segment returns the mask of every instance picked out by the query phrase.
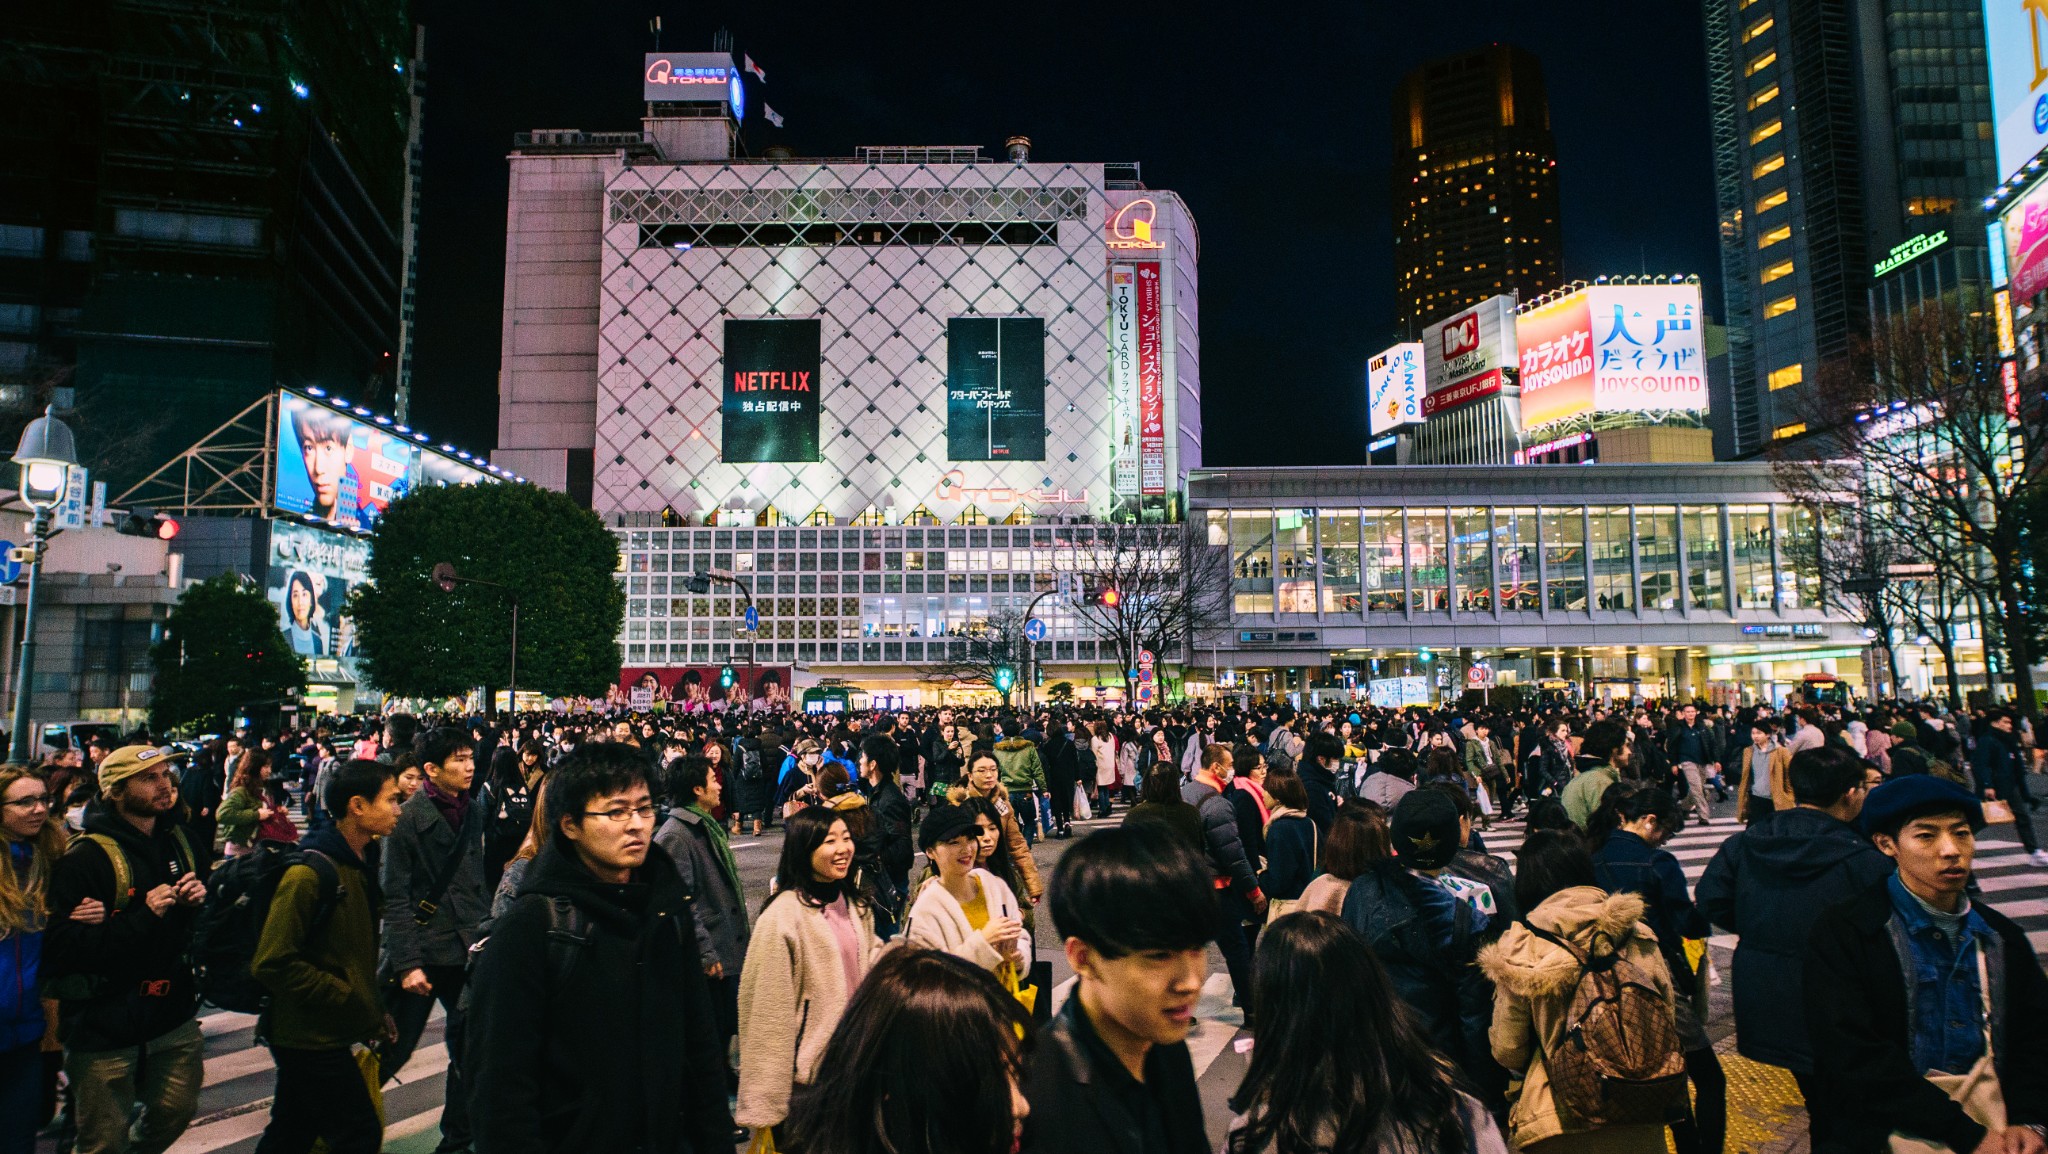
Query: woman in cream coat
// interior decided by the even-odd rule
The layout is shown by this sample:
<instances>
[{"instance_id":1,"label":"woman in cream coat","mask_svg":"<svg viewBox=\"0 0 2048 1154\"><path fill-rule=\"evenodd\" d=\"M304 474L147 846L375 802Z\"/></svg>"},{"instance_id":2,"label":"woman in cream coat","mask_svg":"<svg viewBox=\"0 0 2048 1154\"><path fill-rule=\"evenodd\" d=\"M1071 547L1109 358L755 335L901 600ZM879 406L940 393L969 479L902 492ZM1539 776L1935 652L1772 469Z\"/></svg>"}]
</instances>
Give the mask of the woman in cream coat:
<instances>
[{"instance_id":1,"label":"woman in cream coat","mask_svg":"<svg viewBox=\"0 0 2048 1154\"><path fill-rule=\"evenodd\" d=\"M919 843L937 871L922 885L908 915L901 940L908 946L940 950L1000 975L1006 966L1014 977L1028 974L1029 960L1024 948L1023 923L1018 901L1008 885L989 871L976 867L981 839L975 809L962 805L936 806L919 827Z\"/></svg>"}]
</instances>

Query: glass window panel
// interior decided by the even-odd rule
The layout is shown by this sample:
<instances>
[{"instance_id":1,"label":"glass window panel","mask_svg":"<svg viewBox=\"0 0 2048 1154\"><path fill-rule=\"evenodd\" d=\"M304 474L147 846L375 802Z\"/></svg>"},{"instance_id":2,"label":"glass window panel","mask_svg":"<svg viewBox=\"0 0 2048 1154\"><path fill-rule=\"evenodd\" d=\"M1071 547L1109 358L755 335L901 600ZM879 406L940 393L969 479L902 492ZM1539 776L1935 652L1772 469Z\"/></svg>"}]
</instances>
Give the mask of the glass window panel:
<instances>
[{"instance_id":1,"label":"glass window panel","mask_svg":"<svg viewBox=\"0 0 2048 1154\"><path fill-rule=\"evenodd\" d=\"M1644 609L1673 610L1679 607L1678 572L1677 509L1670 506L1645 506L1637 510L1637 544L1641 574L1640 603Z\"/></svg>"},{"instance_id":2,"label":"glass window panel","mask_svg":"<svg viewBox=\"0 0 2048 1154\"><path fill-rule=\"evenodd\" d=\"M1404 587L1404 548L1401 510L1366 510L1363 521L1362 569L1361 576L1367 608L1372 613L1397 614L1403 611Z\"/></svg>"},{"instance_id":3,"label":"glass window panel","mask_svg":"<svg viewBox=\"0 0 2048 1154\"><path fill-rule=\"evenodd\" d=\"M1539 608L1537 547L1539 540L1536 509L1532 507L1495 509L1496 532L1494 538L1499 579L1499 605L1505 611L1532 611Z\"/></svg>"},{"instance_id":4,"label":"glass window panel","mask_svg":"<svg viewBox=\"0 0 2048 1154\"><path fill-rule=\"evenodd\" d=\"M1272 546L1273 542L1273 517L1270 511L1232 511L1230 522L1233 586L1233 611L1240 614L1273 612Z\"/></svg>"},{"instance_id":5,"label":"glass window panel","mask_svg":"<svg viewBox=\"0 0 2048 1154\"><path fill-rule=\"evenodd\" d=\"M1561 507L1546 507L1541 510L1542 539L1547 580L1546 598L1550 609L1560 611L1580 611L1586 609L1585 550L1583 509L1573 506Z\"/></svg>"},{"instance_id":6,"label":"glass window panel","mask_svg":"<svg viewBox=\"0 0 2048 1154\"><path fill-rule=\"evenodd\" d=\"M1744 505L1729 507L1730 533L1729 545L1733 554L1736 608L1770 610L1773 606L1771 556L1772 530L1770 507L1761 505Z\"/></svg>"},{"instance_id":7,"label":"glass window panel","mask_svg":"<svg viewBox=\"0 0 2048 1154\"><path fill-rule=\"evenodd\" d=\"M1461 612L1490 613L1495 605L1490 555L1492 536L1489 511L1483 508L1455 508L1450 511L1456 569L1457 605Z\"/></svg>"},{"instance_id":8,"label":"glass window panel","mask_svg":"<svg viewBox=\"0 0 2048 1154\"><path fill-rule=\"evenodd\" d=\"M1358 613L1360 609L1360 555L1359 522L1355 509L1335 515L1323 515L1318 518L1318 535L1321 546L1322 609L1326 612Z\"/></svg>"},{"instance_id":9,"label":"glass window panel","mask_svg":"<svg viewBox=\"0 0 2048 1154\"><path fill-rule=\"evenodd\" d=\"M1821 579L1815 518L1811 509L1797 505L1777 506L1777 521L1781 538L1778 591L1785 608L1820 608Z\"/></svg>"},{"instance_id":10,"label":"glass window panel","mask_svg":"<svg viewBox=\"0 0 2048 1154\"><path fill-rule=\"evenodd\" d=\"M1594 587L1594 606L1604 610L1630 610L1634 607L1633 570L1631 555L1632 533L1628 506L1596 506L1589 509L1591 536L1588 546L1592 563Z\"/></svg>"},{"instance_id":11,"label":"glass window panel","mask_svg":"<svg viewBox=\"0 0 2048 1154\"><path fill-rule=\"evenodd\" d=\"M1417 611L1447 611L1449 607L1449 561L1445 510L1441 508L1421 508L1408 511L1407 542L1408 559L1411 570L1410 591L1412 608Z\"/></svg>"},{"instance_id":12,"label":"glass window panel","mask_svg":"<svg viewBox=\"0 0 2048 1154\"><path fill-rule=\"evenodd\" d=\"M1276 592L1279 612L1312 613L1316 611L1313 524L1313 510L1290 509L1278 511L1275 528L1276 562L1279 580Z\"/></svg>"},{"instance_id":13,"label":"glass window panel","mask_svg":"<svg viewBox=\"0 0 2048 1154\"><path fill-rule=\"evenodd\" d=\"M1724 586L1724 543L1722 539L1719 506L1683 506L1686 565L1690 607L1699 610L1727 610L1727 598Z\"/></svg>"}]
</instances>

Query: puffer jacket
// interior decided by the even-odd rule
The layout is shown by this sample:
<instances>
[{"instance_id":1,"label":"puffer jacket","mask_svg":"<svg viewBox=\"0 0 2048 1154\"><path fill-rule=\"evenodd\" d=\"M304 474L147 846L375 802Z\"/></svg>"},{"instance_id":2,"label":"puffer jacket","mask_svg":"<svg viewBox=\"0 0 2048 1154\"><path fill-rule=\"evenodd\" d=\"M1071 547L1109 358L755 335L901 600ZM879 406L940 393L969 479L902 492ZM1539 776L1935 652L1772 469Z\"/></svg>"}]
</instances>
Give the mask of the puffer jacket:
<instances>
[{"instance_id":1,"label":"puffer jacket","mask_svg":"<svg viewBox=\"0 0 2048 1154\"><path fill-rule=\"evenodd\" d=\"M1047 788L1046 772L1037 745L1026 737L1007 738L994 746L994 754L1000 768L1000 781L1004 788L1012 791Z\"/></svg>"},{"instance_id":2,"label":"puffer jacket","mask_svg":"<svg viewBox=\"0 0 2048 1154\"><path fill-rule=\"evenodd\" d=\"M1486 976L1473 964L1479 943L1472 908L1432 882L1385 861L1353 880L1343 902L1342 919L1364 937L1384 966L1394 990L1413 1015L1412 1019L1433 1047L1459 1067L1484 1100L1494 1102L1505 1087L1505 1076L1488 1052L1488 1027L1493 1015L1494 995Z\"/></svg>"},{"instance_id":3,"label":"puffer jacket","mask_svg":"<svg viewBox=\"0 0 2048 1154\"><path fill-rule=\"evenodd\" d=\"M1545 1066L1544 1055L1559 1046L1581 965L1569 951L1532 933L1530 924L1572 943L1579 951L1617 951L1675 1008L1677 996L1654 934L1643 922L1645 907L1641 897L1632 893L1610 894L1595 887L1583 886L1560 890L1528 913L1528 925L1517 924L1479 953L1478 965L1497 990L1489 1035L1493 1057L1509 1069L1522 1071L1522 1086L1509 1114L1510 1140L1520 1148L1567 1133ZM1662 1150L1662 1126L1612 1127L1606 1134L1619 1140L1618 1130L1640 1130Z\"/></svg>"}]
</instances>

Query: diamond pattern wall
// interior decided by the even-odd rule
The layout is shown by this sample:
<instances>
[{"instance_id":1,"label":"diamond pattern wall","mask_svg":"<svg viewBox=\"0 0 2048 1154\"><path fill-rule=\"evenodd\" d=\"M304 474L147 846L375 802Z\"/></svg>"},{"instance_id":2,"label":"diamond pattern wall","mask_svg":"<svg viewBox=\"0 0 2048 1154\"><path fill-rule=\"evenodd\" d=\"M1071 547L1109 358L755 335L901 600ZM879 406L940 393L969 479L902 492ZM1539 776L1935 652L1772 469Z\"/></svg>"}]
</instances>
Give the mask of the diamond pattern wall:
<instances>
[{"instance_id":1,"label":"diamond pattern wall","mask_svg":"<svg viewBox=\"0 0 2048 1154\"><path fill-rule=\"evenodd\" d=\"M593 501L603 513L773 506L794 521L822 507L843 522L872 507L908 517L920 504L949 522L965 509L958 489L1017 491L1008 507L977 501L981 513L1001 518L1021 503L1032 513L1108 511L1112 468L1102 167L1098 164L878 164L806 161L783 164L647 164L623 168L607 185L600 310L600 389ZM722 321L727 317L822 317L821 461L808 464L725 464L719 461ZM946 325L958 315L1034 315L1046 319L1046 461L947 462L945 427ZM1048 231L1057 243L905 244L843 243L777 247L698 244L687 250L652 246L642 228L721 225L747 230L843 223L907 238L910 228L956 221ZM1030 494L1061 488L1087 505L1039 505Z\"/></svg>"}]
</instances>

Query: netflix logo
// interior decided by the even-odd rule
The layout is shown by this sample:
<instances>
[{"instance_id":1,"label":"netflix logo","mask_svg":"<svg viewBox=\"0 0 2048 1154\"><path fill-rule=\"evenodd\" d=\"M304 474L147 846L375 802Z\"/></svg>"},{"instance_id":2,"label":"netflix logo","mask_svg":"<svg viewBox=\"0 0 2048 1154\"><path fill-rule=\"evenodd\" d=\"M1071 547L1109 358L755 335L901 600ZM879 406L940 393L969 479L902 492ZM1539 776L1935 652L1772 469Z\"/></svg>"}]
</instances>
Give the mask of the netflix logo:
<instances>
[{"instance_id":1,"label":"netflix logo","mask_svg":"<svg viewBox=\"0 0 2048 1154\"><path fill-rule=\"evenodd\" d=\"M733 375L733 392L777 391L811 392L813 372L809 371L736 371Z\"/></svg>"}]
</instances>

